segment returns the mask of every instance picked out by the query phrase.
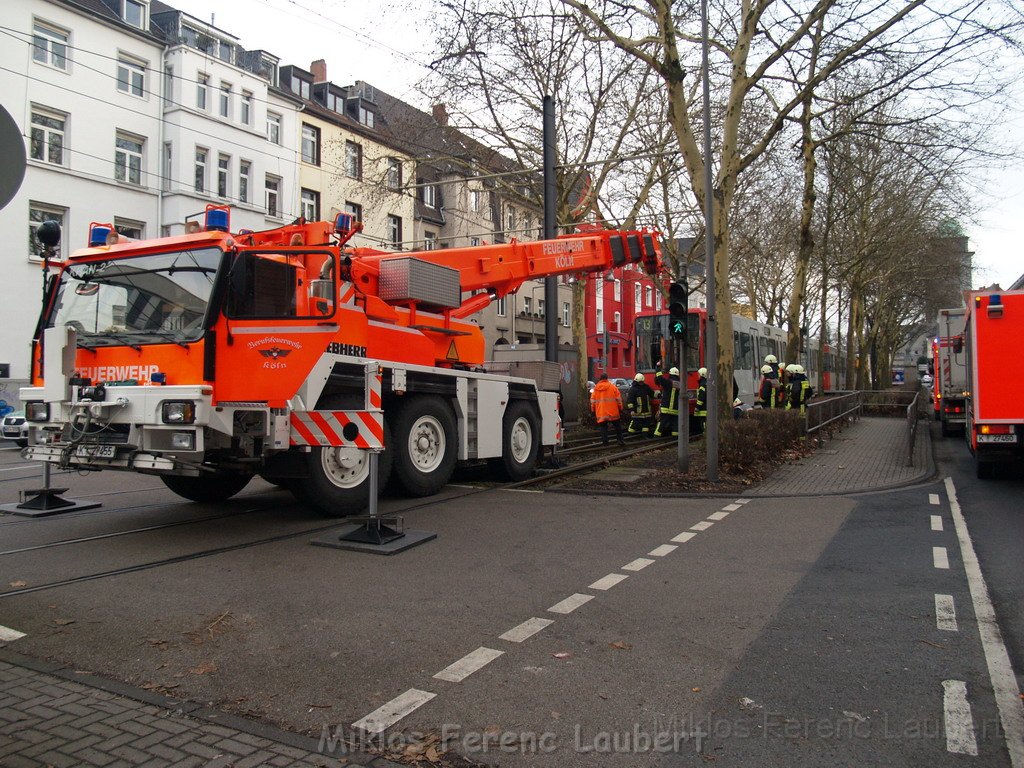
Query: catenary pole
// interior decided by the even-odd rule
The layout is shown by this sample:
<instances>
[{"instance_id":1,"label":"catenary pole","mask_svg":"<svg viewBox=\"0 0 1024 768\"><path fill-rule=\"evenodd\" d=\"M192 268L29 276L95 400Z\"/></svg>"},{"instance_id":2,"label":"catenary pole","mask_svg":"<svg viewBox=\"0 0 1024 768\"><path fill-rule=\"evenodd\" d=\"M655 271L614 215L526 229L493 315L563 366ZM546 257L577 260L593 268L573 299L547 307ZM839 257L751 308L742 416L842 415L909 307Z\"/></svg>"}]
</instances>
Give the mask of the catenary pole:
<instances>
[{"instance_id":1,"label":"catenary pole","mask_svg":"<svg viewBox=\"0 0 1024 768\"><path fill-rule=\"evenodd\" d=\"M553 97L545 95L543 99L543 183L544 235L545 239L553 239L556 235L556 204L557 190L555 170L556 156L555 113ZM557 277L545 277L544 286L544 293L546 309L544 315L545 341L545 361L557 362L558 339L557 330L558 308L558 288Z\"/></svg>"},{"instance_id":2,"label":"catenary pole","mask_svg":"<svg viewBox=\"0 0 1024 768\"><path fill-rule=\"evenodd\" d=\"M712 171L709 69L709 37L707 0L701 0L702 47L702 77L704 112L703 150L704 158L704 194L707 318L705 340L705 366L708 370L705 432L707 456L707 480L718 481L719 442L718 437L718 392L720 383L717 378L718 352L717 309L715 263L715 241L713 225L713 182Z\"/></svg>"}]
</instances>

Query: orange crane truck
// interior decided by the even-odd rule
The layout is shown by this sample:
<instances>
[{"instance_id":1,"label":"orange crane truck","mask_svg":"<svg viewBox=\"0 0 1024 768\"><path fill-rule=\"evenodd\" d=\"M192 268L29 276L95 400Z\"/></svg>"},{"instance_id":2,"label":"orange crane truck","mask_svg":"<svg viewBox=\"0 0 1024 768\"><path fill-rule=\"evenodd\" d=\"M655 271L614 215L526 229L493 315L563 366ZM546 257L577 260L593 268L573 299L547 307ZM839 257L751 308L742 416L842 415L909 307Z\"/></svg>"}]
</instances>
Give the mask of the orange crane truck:
<instances>
[{"instance_id":1,"label":"orange crane truck","mask_svg":"<svg viewBox=\"0 0 1024 768\"><path fill-rule=\"evenodd\" d=\"M966 439L975 459L977 478L991 478L999 465L1024 458L1024 358L1021 354L1021 340L1024 335L1024 291L986 291L966 292L965 342L968 380L966 400Z\"/></svg>"},{"instance_id":2,"label":"orange crane truck","mask_svg":"<svg viewBox=\"0 0 1024 768\"><path fill-rule=\"evenodd\" d=\"M174 493L195 501L221 501L240 491L257 474L292 491L299 500L331 516L355 514L369 506L369 452L378 451L378 483L418 497L436 493L448 482L456 462L486 460L500 477L516 481L532 474L540 449L562 442L556 392L542 391L534 380L486 373L484 340L480 327L464 319L533 278L602 271L634 261L654 275L662 266L657 232L592 230L548 240L398 253L346 245L361 226L345 213L332 222L302 221L263 232L229 231L229 209L211 205L185 235L133 241L120 237L110 224L92 224L88 246L74 253L49 282L32 348L32 386L20 391L31 428L26 458L75 469L130 471L158 475Z\"/></svg>"}]
</instances>

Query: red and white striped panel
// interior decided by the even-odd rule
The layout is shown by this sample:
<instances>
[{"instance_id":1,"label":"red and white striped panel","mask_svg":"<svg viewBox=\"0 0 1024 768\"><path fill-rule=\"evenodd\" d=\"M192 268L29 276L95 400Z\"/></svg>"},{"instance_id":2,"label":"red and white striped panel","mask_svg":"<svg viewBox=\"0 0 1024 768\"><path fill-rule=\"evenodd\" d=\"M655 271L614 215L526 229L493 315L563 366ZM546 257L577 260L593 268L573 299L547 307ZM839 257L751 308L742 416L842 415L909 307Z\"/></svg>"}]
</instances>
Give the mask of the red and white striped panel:
<instances>
[{"instance_id":1,"label":"red and white striped panel","mask_svg":"<svg viewBox=\"0 0 1024 768\"><path fill-rule=\"evenodd\" d=\"M351 282L341 282L339 288L339 305L355 305L356 290Z\"/></svg>"},{"instance_id":2,"label":"red and white striped panel","mask_svg":"<svg viewBox=\"0 0 1024 768\"><path fill-rule=\"evenodd\" d=\"M323 446L340 447L345 446L366 449L383 447L383 413L379 411L312 411L308 412L292 412L290 418L290 446ZM358 428L358 432L354 440L347 440L344 435L346 426L351 424Z\"/></svg>"},{"instance_id":3,"label":"red and white striped panel","mask_svg":"<svg viewBox=\"0 0 1024 768\"><path fill-rule=\"evenodd\" d=\"M370 410L380 410L382 405L382 375L381 373L367 375L367 400L366 407Z\"/></svg>"}]
</instances>

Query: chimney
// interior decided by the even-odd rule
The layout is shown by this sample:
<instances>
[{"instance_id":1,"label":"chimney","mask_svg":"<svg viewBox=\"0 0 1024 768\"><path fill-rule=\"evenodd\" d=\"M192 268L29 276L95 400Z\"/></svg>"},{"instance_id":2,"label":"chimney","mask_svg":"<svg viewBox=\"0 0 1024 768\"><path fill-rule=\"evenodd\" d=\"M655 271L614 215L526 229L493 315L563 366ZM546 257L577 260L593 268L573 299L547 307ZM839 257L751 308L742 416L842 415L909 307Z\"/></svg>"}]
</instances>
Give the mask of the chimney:
<instances>
[{"instance_id":1,"label":"chimney","mask_svg":"<svg viewBox=\"0 0 1024 768\"><path fill-rule=\"evenodd\" d=\"M434 120L442 127L448 125L448 114L444 103L437 103L432 106L432 112Z\"/></svg>"},{"instance_id":2,"label":"chimney","mask_svg":"<svg viewBox=\"0 0 1024 768\"><path fill-rule=\"evenodd\" d=\"M326 61L322 59L311 62L310 71L313 76L313 80L314 84L325 82L327 81L327 70Z\"/></svg>"}]
</instances>

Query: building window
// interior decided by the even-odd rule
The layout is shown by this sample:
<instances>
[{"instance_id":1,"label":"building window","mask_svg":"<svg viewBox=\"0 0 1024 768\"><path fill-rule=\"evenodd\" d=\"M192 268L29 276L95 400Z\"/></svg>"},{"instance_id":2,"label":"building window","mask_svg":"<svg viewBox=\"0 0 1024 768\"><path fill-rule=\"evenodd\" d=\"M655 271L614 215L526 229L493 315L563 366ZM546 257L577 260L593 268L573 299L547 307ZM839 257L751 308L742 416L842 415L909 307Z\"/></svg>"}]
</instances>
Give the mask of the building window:
<instances>
[{"instance_id":1,"label":"building window","mask_svg":"<svg viewBox=\"0 0 1024 768\"><path fill-rule=\"evenodd\" d=\"M118 133L115 142L115 180L137 185L141 185L144 140L130 135Z\"/></svg>"},{"instance_id":2,"label":"building window","mask_svg":"<svg viewBox=\"0 0 1024 768\"><path fill-rule=\"evenodd\" d=\"M145 65L119 56L117 63L117 85L119 90L141 98L145 92Z\"/></svg>"},{"instance_id":3,"label":"building window","mask_svg":"<svg viewBox=\"0 0 1024 768\"><path fill-rule=\"evenodd\" d=\"M238 196L239 202L246 203L250 202L250 198L251 162L246 160L240 160L239 167Z\"/></svg>"},{"instance_id":4,"label":"building window","mask_svg":"<svg viewBox=\"0 0 1024 768\"><path fill-rule=\"evenodd\" d=\"M542 319L545 315L545 301L541 298L538 302L538 313Z\"/></svg>"},{"instance_id":5,"label":"building window","mask_svg":"<svg viewBox=\"0 0 1024 768\"><path fill-rule=\"evenodd\" d=\"M306 189L301 189L301 215L306 221L310 222L319 220L320 193L315 191Z\"/></svg>"},{"instance_id":6,"label":"building window","mask_svg":"<svg viewBox=\"0 0 1024 768\"><path fill-rule=\"evenodd\" d=\"M66 128L66 115L33 109L31 115L30 158L57 165L63 165Z\"/></svg>"},{"instance_id":7,"label":"building window","mask_svg":"<svg viewBox=\"0 0 1024 768\"><path fill-rule=\"evenodd\" d=\"M163 190L167 191L171 189L172 182L173 168L172 162L173 158L171 141L164 144L161 172L161 185Z\"/></svg>"},{"instance_id":8,"label":"building window","mask_svg":"<svg viewBox=\"0 0 1024 768\"><path fill-rule=\"evenodd\" d=\"M125 22L130 25L140 29L145 29L145 6L137 0L123 0L123 17Z\"/></svg>"},{"instance_id":9,"label":"building window","mask_svg":"<svg viewBox=\"0 0 1024 768\"><path fill-rule=\"evenodd\" d=\"M249 126L251 124L253 95L251 92L243 91L241 97L241 113L240 117L242 124Z\"/></svg>"},{"instance_id":10,"label":"building window","mask_svg":"<svg viewBox=\"0 0 1024 768\"><path fill-rule=\"evenodd\" d=\"M164 71L164 78L163 97L165 104L172 104L174 101L174 78L173 67L167 64Z\"/></svg>"},{"instance_id":11,"label":"building window","mask_svg":"<svg viewBox=\"0 0 1024 768\"><path fill-rule=\"evenodd\" d=\"M401 249L403 240L402 231L402 221L401 217L393 215L388 215L387 220L390 243L394 249Z\"/></svg>"},{"instance_id":12,"label":"building window","mask_svg":"<svg viewBox=\"0 0 1024 768\"><path fill-rule=\"evenodd\" d=\"M387 177L387 186L390 190L399 191L402 184L402 162L397 158L388 158Z\"/></svg>"},{"instance_id":13,"label":"building window","mask_svg":"<svg viewBox=\"0 0 1024 768\"><path fill-rule=\"evenodd\" d=\"M656 295L655 300L656 310L659 311L662 309L662 297L660 292Z\"/></svg>"},{"instance_id":14,"label":"building window","mask_svg":"<svg viewBox=\"0 0 1024 768\"><path fill-rule=\"evenodd\" d=\"M359 108L359 122L368 127L374 127L375 117L373 112L365 107L361 106Z\"/></svg>"},{"instance_id":15,"label":"building window","mask_svg":"<svg viewBox=\"0 0 1024 768\"><path fill-rule=\"evenodd\" d=\"M195 191L201 193L205 192L206 188L206 168L207 164L208 150L201 148L197 148L195 155L195 166L194 181Z\"/></svg>"},{"instance_id":16,"label":"building window","mask_svg":"<svg viewBox=\"0 0 1024 768\"><path fill-rule=\"evenodd\" d=\"M528 296L523 296L523 314L528 315L532 315L532 297Z\"/></svg>"},{"instance_id":17,"label":"building window","mask_svg":"<svg viewBox=\"0 0 1024 768\"><path fill-rule=\"evenodd\" d=\"M498 316L505 317L507 314L507 305L506 298L507 297L503 296L496 300L496 313Z\"/></svg>"},{"instance_id":18,"label":"building window","mask_svg":"<svg viewBox=\"0 0 1024 768\"><path fill-rule=\"evenodd\" d=\"M197 109L205 111L208 106L208 98L209 76L200 72L197 77L196 105Z\"/></svg>"},{"instance_id":19,"label":"building window","mask_svg":"<svg viewBox=\"0 0 1024 768\"><path fill-rule=\"evenodd\" d=\"M634 311L640 310L642 305L641 300L642 286L638 283L634 283Z\"/></svg>"},{"instance_id":20,"label":"building window","mask_svg":"<svg viewBox=\"0 0 1024 768\"><path fill-rule=\"evenodd\" d=\"M219 115L225 118L230 118L231 84L222 81L220 85L219 98Z\"/></svg>"},{"instance_id":21,"label":"building window","mask_svg":"<svg viewBox=\"0 0 1024 768\"><path fill-rule=\"evenodd\" d=\"M218 154L217 182L217 195L222 198L227 198L229 195L229 184L230 156L222 154Z\"/></svg>"},{"instance_id":22,"label":"building window","mask_svg":"<svg viewBox=\"0 0 1024 768\"><path fill-rule=\"evenodd\" d=\"M362 148L360 144L350 141L346 141L345 148L345 172L348 177L360 180L362 179Z\"/></svg>"},{"instance_id":23,"label":"building window","mask_svg":"<svg viewBox=\"0 0 1024 768\"><path fill-rule=\"evenodd\" d=\"M480 238L476 237L471 237L470 240L470 245L476 247L474 246L478 246L482 243L481 242Z\"/></svg>"},{"instance_id":24,"label":"building window","mask_svg":"<svg viewBox=\"0 0 1024 768\"><path fill-rule=\"evenodd\" d=\"M569 327L571 324L571 304L568 302L563 302L562 307L562 325L565 327Z\"/></svg>"},{"instance_id":25,"label":"building window","mask_svg":"<svg viewBox=\"0 0 1024 768\"><path fill-rule=\"evenodd\" d=\"M267 174L265 181L266 204L267 214L275 217L280 215L279 203L281 178Z\"/></svg>"},{"instance_id":26,"label":"building window","mask_svg":"<svg viewBox=\"0 0 1024 768\"><path fill-rule=\"evenodd\" d=\"M514 206L506 206L506 231L513 232L516 226L516 212Z\"/></svg>"},{"instance_id":27,"label":"building window","mask_svg":"<svg viewBox=\"0 0 1024 768\"><path fill-rule=\"evenodd\" d=\"M33 43L32 56L35 61L62 70L68 70L68 61L67 56L69 36L68 32L37 23L33 27Z\"/></svg>"},{"instance_id":28,"label":"building window","mask_svg":"<svg viewBox=\"0 0 1024 768\"><path fill-rule=\"evenodd\" d=\"M267 116L267 140L276 145L280 145L281 141L281 127L282 119L281 115L268 111Z\"/></svg>"},{"instance_id":29,"label":"building window","mask_svg":"<svg viewBox=\"0 0 1024 768\"><path fill-rule=\"evenodd\" d=\"M622 298L621 291L621 280L617 278L613 282L613 300L617 302L621 302Z\"/></svg>"},{"instance_id":30,"label":"building window","mask_svg":"<svg viewBox=\"0 0 1024 768\"><path fill-rule=\"evenodd\" d=\"M53 206L43 203L29 202L29 255L35 259L41 259L43 247L36 235L36 231L41 223L47 220L53 220L61 226L62 231L66 231L65 227L68 210L65 208ZM58 257L63 253L65 238L58 247L56 255Z\"/></svg>"},{"instance_id":31,"label":"building window","mask_svg":"<svg viewBox=\"0 0 1024 768\"><path fill-rule=\"evenodd\" d=\"M621 332L621 314L618 310L613 313L613 325L611 330L615 332Z\"/></svg>"},{"instance_id":32,"label":"building window","mask_svg":"<svg viewBox=\"0 0 1024 768\"><path fill-rule=\"evenodd\" d=\"M424 250L434 250L437 246L437 233L428 231L424 231Z\"/></svg>"},{"instance_id":33,"label":"building window","mask_svg":"<svg viewBox=\"0 0 1024 768\"><path fill-rule=\"evenodd\" d=\"M352 215L356 222L363 222L363 207L359 204L347 200L344 205L344 211Z\"/></svg>"},{"instance_id":34,"label":"building window","mask_svg":"<svg viewBox=\"0 0 1024 768\"><path fill-rule=\"evenodd\" d=\"M294 75L292 77L291 88L292 92L299 95L306 100L310 99L311 83Z\"/></svg>"},{"instance_id":35,"label":"building window","mask_svg":"<svg viewBox=\"0 0 1024 768\"><path fill-rule=\"evenodd\" d=\"M429 207L436 207L437 202L437 187L433 184L424 184L423 180L419 178L418 182L421 186L420 198L425 205Z\"/></svg>"},{"instance_id":36,"label":"building window","mask_svg":"<svg viewBox=\"0 0 1024 768\"><path fill-rule=\"evenodd\" d=\"M114 227L117 232L123 236L138 240L143 239L145 224L142 222L115 217L114 222Z\"/></svg>"},{"instance_id":37,"label":"building window","mask_svg":"<svg viewBox=\"0 0 1024 768\"><path fill-rule=\"evenodd\" d=\"M650 309L653 305L653 286L645 286L645 306Z\"/></svg>"},{"instance_id":38,"label":"building window","mask_svg":"<svg viewBox=\"0 0 1024 768\"><path fill-rule=\"evenodd\" d=\"M315 165L320 165L320 130L314 126L303 123L302 128L301 155L303 162Z\"/></svg>"},{"instance_id":39,"label":"building window","mask_svg":"<svg viewBox=\"0 0 1024 768\"><path fill-rule=\"evenodd\" d=\"M223 62L232 63L233 59L234 46L226 41L220 40L219 43L219 57Z\"/></svg>"}]
</instances>

